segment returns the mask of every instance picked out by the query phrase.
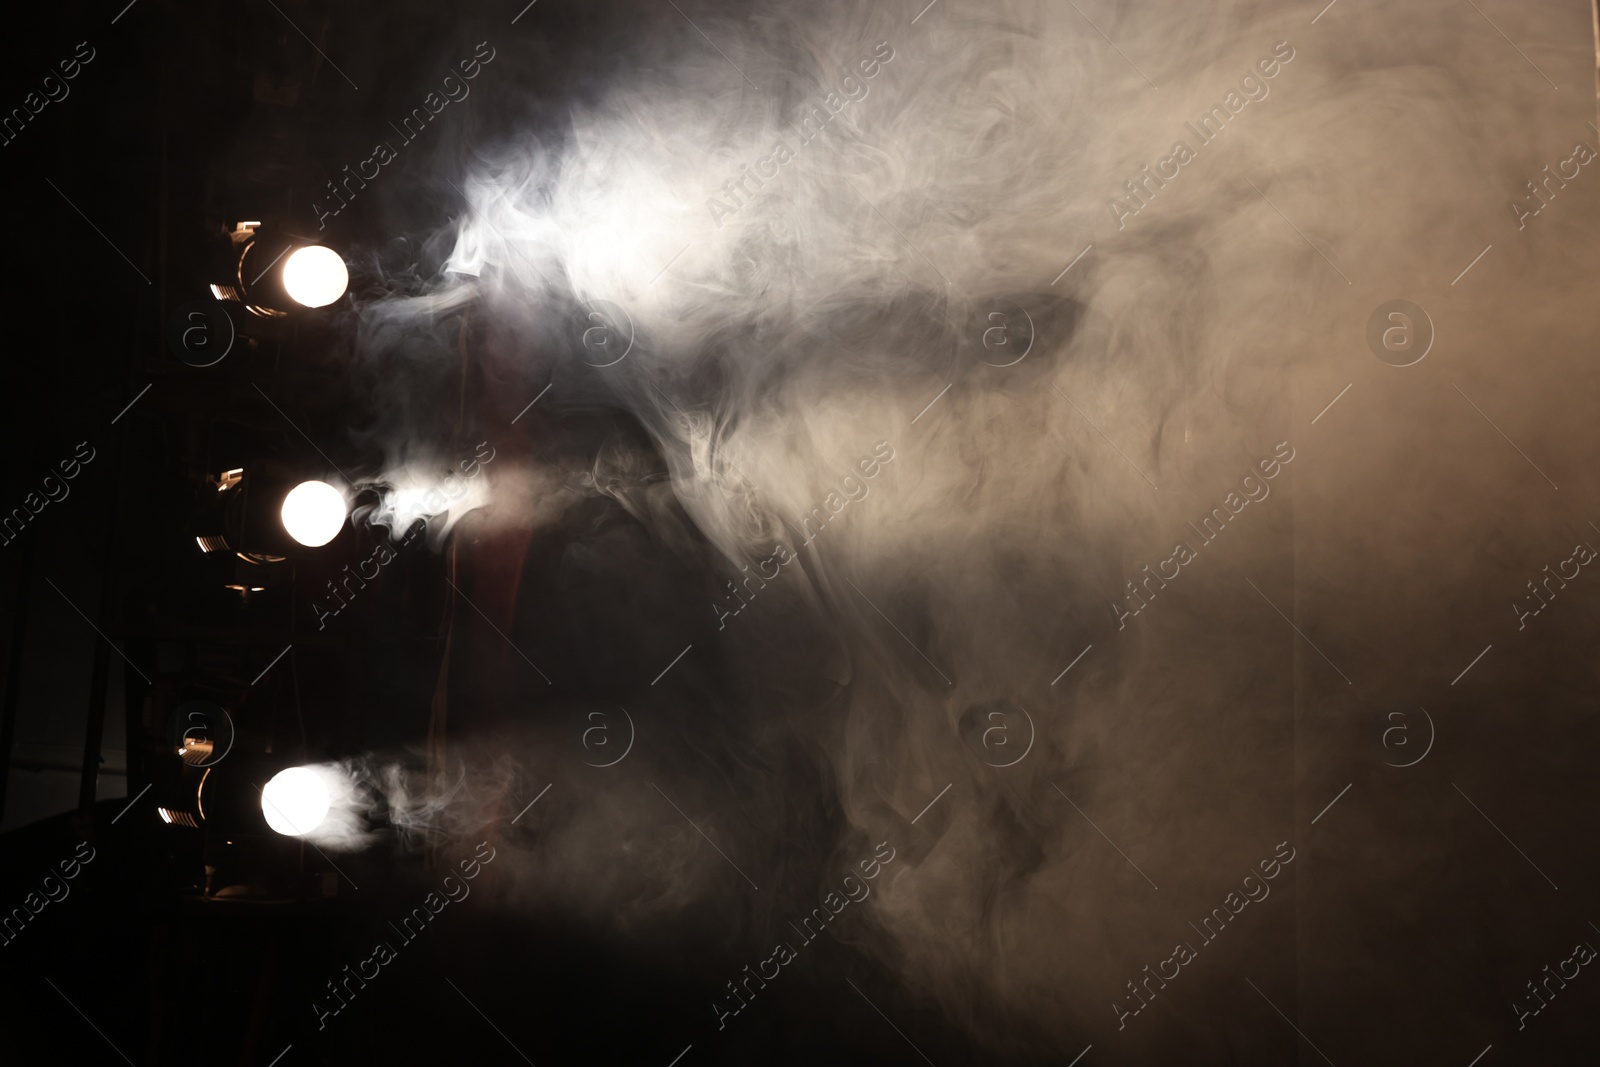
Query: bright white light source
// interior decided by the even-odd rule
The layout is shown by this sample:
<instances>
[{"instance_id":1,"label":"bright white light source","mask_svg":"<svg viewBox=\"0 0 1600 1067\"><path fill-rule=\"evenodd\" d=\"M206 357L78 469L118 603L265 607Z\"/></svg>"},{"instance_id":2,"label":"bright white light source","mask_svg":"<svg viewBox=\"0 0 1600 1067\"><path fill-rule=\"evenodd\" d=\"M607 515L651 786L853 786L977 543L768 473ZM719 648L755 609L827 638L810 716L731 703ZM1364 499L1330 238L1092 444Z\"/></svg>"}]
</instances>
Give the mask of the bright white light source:
<instances>
[{"instance_id":1,"label":"bright white light source","mask_svg":"<svg viewBox=\"0 0 1600 1067\"><path fill-rule=\"evenodd\" d=\"M325 246L307 246L294 251L286 260L283 270L284 288L294 300L307 307L321 307L332 303L345 293L348 283L348 273L345 263L339 255Z\"/></svg>"},{"instance_id":2,"label":"bright white light source","mask_svg":"<svg viewBox=\"0 0 1600 1067\"><path fill-rule=\"evenodd\" d=\"M281 510L281 518L286 531L300 544L309 547L319 547L328 543L339 533L348 514L343 495L331 485L321 481L308 481L299 484L285 497Z\"/></svg>"},{"instance_id":3,"label":"bright white light source","mask_svg":"<svg viewBox=\"0 0 1600 1067\"><path fill-rule=\"evenodd\" d=\"M265 784L261 794L263 814L270 828L285 836L300 836L315 830L325 819L330 809L331 801L327 784L319 773L307 767L297 767L281 771Z\"/></svg>"}]
</instances>

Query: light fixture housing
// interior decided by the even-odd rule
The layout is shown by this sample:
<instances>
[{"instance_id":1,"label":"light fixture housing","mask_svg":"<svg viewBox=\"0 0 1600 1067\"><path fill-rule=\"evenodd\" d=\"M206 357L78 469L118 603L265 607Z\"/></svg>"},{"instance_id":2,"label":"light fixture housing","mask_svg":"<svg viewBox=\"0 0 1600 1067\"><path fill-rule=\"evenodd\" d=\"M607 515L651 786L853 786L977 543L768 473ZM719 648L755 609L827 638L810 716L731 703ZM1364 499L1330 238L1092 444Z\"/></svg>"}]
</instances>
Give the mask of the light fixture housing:
<instances>
[{"instance_id":1,"label":"light fixture housing","mask_svg":"<svg viewBox=\"0 0 1600 1067\"><path fill-rule=\"evenodd\" d=\"M279 563L290 557L306 556L344 542L354 535L349 520L348 491L337 477L317 478L314 470L295 471L285 464L262 460L245 468L236 468L220 473L205 492L193 532L197 546L203 553L230 552L251 564Z\"/></svg>"},{"instance_id":2,"label":"light fixture housing","mask_svg":"<svg viewBox=\"0 0 1600 1067\"><path fill-rule=\"evenodd\" d=\"M348 290L349 274L343 258L330 247L266 228L258 221L242 221L229 233L230 249L219 278L209 286L216 300L240 304L253 315L264 318L280 318L296 312L334 305Z\"/></svg>"}]
</instances>

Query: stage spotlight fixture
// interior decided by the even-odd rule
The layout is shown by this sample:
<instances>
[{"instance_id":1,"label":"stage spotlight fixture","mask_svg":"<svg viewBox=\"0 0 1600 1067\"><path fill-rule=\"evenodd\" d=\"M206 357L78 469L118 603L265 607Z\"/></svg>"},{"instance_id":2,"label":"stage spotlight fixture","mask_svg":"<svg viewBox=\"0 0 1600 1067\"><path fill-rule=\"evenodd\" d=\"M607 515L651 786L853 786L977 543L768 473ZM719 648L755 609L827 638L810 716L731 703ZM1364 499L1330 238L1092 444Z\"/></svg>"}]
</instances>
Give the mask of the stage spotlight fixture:
<instances>
[{"instance_id":1,"label":"stage spotlight fixture","mask_svg":"<svg viewBox=\"0 0 1600 1067\"><path fill-rule=\"evenodd\" d=\"M202 552L231 552L249 563L272 563L330 545L347 532L349 510L343 490L325 481L291 476L283 465L266 461L224 472L215 479L215 493L206 493L194 531L196 543Z\"/></svg>"},{"instance_id":2,"label":"stage spotlight fixture","mask_svg":"<svg viewBox=\"0 0 1600 1067\"><path fill-rule=\"evenodd\" d=\"M293 767L280 772L267 782L261 792L261 809L268 826L278 833L287 836L302 836L315 830L325 819L330 809L331 799L327 784L318 772L308 767Z\"/></svg>"},{"instance_id":3,"label":"stage spotlight fixture","mask_svg":"<svg viewBox=\"0 0 1600 1067\"><path fill-rule=\"evenodd\" d=\"M221 268L221 280L211 285L212 294L220 301L242 304L251 313L262 318L278 318L302 308L320 308L334 303L348 290L349 272L342 257L333 249L261 227L260 221L242 221L230 232L230 251Z\"/></svg>"}]
</instances>

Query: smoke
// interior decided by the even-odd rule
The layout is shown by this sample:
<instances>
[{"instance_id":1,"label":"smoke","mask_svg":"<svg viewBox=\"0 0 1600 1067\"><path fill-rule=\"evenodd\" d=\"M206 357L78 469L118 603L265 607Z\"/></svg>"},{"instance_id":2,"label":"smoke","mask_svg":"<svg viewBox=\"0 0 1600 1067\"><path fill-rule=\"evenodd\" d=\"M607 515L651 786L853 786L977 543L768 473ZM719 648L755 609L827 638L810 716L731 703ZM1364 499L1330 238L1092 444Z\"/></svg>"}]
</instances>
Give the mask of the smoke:
<instances>
[{"instance_id":1,"label":"smoke","mask_svg":"<svg viewBox=\"0 0 1600 1067\"><path fill-rule=\"evenodd\" d=\"M459 758L447 767L430 773L415 759L368 753L360 757L305 766L326 788L329 804L326 816L299 836L320 847L337 852L361 851L387 839L404 851L415 852L471 837L490 823L493 802L503 794L516 773L506 757L470 768Z\"/></svg>"},{"instance_id":2,"label":"smoke","mask_svg":"<svg viewBox=\"0 0 1600 1067\"><path fill-rule=\"evenodd\" d=\"M1504 277L1527 269L1548 280L1539 321L1574 312L1571 264L1591 265L1593 237L1554 244L1559 226L1593 226L1593 192L1552 202L1568 219L1525 241L1502 201L1588 133L1586 12L1517 9L1515 34L1565 91L1561 97L1468 6L1306 9L1267 5L944 3L922 11L854 4L593 13L603 47L578 34L563 73L526 73L529 86L566 88L560 120L520 124L512 107L439 154L436 192L450 215L411 274L362 308L361 368L398 368L391 389L412 396L477 353L488 406L465 421L504 429L537 392L517 463L495 460L480 486L543 484L507 510L531 529L579 500L615 502L653 547L639 555L586 529L564 572L645 598L554 605L570 631L622 633L635 660L588 648L598 686L656 701L656 747L641 742L626 793L563 808L518 884L628 929L729 900L752 940L785 912L741 883L684 823L692 817L753 885L809 907L833 873L887 838L903 855L847 938L984 1046L1022 1056L1123 1039L1142 1054L1253 1060L1278 1041L1208 1022L1240 1013L1244 974L1286 985L1300 921L1293 889L1239 914L1227 948L1202 954L1193 977L1114 1037L1131 985L1281 841L1305 850L1314 809L1370 764L1382 705L1440 701L1491 617L1480 553L1440 557L1404 518L1445 506L1446 490L1421 478L1453 450L1495 463L1497 485L1459 487L1460 507L1489 522L1526 473L1448 385L1487 381L1516 328L1476 303ZM1361 334L1372 307L1403 295L1433 308L1440 344L1409 380L1371 358ZM384 425L393 521L428 512L397 442L434 419L400 403ZM1498 407L1530 455L1573 456L1519 394ZM424 826L452 797L365 773L359 780ZM531 754L571 749L562 706L513 742ZM1353 843L1373 871L1398 880L1440 846L1413 845L1408 858ZM594 841L618 841L658 877L605 871ZM493 67L502 101L519 94L516 41ZM686 643L696 650L658 685L647 679ZM1455 289L1449 279L1488 243L1493 255ZM1272 491L1234 506L1245 471ZM594 412L624 413L630 428L594 427ZM1411 607L1398 618L1379 606L1398 589ZM1449 423L1447 445L1420 429ZM1311 421L1351 381L1356 391Z\"/></svg>"}]
</instances>

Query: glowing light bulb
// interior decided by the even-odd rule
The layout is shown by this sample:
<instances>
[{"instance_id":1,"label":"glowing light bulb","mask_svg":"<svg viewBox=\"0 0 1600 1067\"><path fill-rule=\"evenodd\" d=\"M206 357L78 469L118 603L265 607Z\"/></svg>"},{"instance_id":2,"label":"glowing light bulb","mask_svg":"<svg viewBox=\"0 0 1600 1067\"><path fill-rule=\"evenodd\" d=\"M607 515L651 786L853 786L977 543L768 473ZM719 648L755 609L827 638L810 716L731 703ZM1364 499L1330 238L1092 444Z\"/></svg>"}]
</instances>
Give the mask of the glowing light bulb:
<instances>
[{"instance_id":1,"label":"glowing light bulb","mask_svg":"<svg viewBox=\"0 0 1600 1067\"><path fill-rule=\"evenodd\" d=\"M306 766L283 770L266 783L261 792L262 810L268 826L279 834L290 836L301 836L315 830L326 818L331 806L329 790L321 775Z\"/></svg>"},{"instance_id":2,"label":"glowing light bulb","mask_svg":"<svg viewBox=\"0 0 1600 1067\"><path fill-rule=\"evenodd\" d=\"M343 495L331 485L321 481L308 481L299 484L285 496L281 510L281 517L285 530L300 544L309 547L319 547L328 543L340 532L348 513Z\"/></svg>"},{"instance_id":3,"label":"glowing light bulb","mask_svg":"<svg viewBox=\"0 0 1600 1067\"><path fill-rule=\"evenodd\" d=\"M345 263L339 255L327 247L314 245L298 249L289 256L283 268L283 280L286 291L297 302L307 307L321 307L332 303L345 293L348 285L348 273Z\"/></svg>"}]
</instances>

